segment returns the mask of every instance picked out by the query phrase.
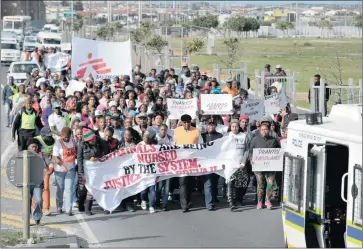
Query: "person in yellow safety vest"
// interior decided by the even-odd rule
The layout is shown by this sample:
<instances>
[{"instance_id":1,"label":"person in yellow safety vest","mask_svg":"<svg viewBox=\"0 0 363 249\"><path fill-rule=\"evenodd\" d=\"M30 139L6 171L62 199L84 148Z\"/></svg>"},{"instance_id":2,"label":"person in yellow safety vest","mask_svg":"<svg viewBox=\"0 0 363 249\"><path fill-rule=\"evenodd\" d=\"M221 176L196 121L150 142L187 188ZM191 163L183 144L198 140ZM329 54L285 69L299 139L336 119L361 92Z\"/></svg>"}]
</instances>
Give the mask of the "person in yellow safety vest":
<instances>
[{"instance_id":1,"label":"person in yellow safety vest","mask_svg":"<svg viewBox=\"0 0 363 249\"><path fill-rule=\"evenodd\" d=\"M55 136L55 138L58 138L58 140L61 136L61 130L65 127L70 127L70 119L68 114L64 112L61 111L61 107L59 103L57 102L53 102L52 105L53 113L49 116L48 121L49 126Z\"/></svg>"},{"instance_id":2,"label":"person in yellow safety vest","mask_svg":"<svg viewBox=\"0 0 363 249\"><path fill-rule=\"evenodd\" d=\"M17 133L18 151L22 151L27 149L27 140L36 136L36 130L37 126L40 130L43 126L39 115L32 107L32 100L29 98L24 98L24 107L16 114L12 129L12 141L15 142L15 136Z\"/></svg>"},{"instance_id":3,"label":"person in yellow safety vest","mask_svg":"<svg viewBox=\"0 0 363 249\"><path fill-rule=\"evenodd\" d=\"M40 135L35 137L39 142L40 144L40 150L43 154L45 156L50 160L51 160L53 151L53 147L55 142L55 140L52 136L53 134L48 125L47 127L43 127L40 132ZM53 163L49 163L51 164L47 165L46 170L44 177L44 185L42 197L43 199L42 211L44 216L49 216L51 215L50 208L50 176L54 171L54 167Z\"/></svg>"},{"instance_id":4,"label":"person in yellow safety vest","mask_svg":"<svg viewBox=\"0 0 363 249\"><path fill-rule=\"evenodd\" d=\"M10 127L13 121L13 115L11 115L11 111L13 107L13 99L14 95L18 93L18 88L14 83L14 79L11 75L8 80L8 84L4 87L2 95L3 99L3 104L5 108L5 112L7 117L7 127Z\"/></svg>"}]
</instances>

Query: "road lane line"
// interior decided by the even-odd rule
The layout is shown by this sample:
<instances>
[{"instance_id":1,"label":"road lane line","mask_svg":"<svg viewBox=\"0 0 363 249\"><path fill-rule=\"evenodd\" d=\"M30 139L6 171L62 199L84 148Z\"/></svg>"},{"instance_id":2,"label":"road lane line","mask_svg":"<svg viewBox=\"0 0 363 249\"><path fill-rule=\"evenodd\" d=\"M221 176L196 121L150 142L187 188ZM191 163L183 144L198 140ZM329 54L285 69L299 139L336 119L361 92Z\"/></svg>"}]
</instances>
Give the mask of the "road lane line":
<instances>
[{"instance_id":1,"label":"road lane line","mask_svg":"<svg viewBox=\"0 0 363 249\"><path fill-rule=\"evenodd\" d=\"M75 214L74 216L76 217L79 223L88 239L88 243L89 247L95 247L99 248L102 247L102 246L97 239L95 235L91 229L88 225L87 223L83 218L82 214Z\"/></svg>"},{"instance_id":2,"label":"road lane line","mask_svg":"<svg viewBox=\"0 0 363 249\"><path fill-rule=\"evenodd\" d=\"M4 198L20 201L22 201L22 197L20 192L20 196L15 195L7 194L5 190L5 194L4 192L1 193L1 197ZM56 200L53 198L51 198L50 202L50 206L52 207L56 207Z\"/></svg>"}]
</instances>

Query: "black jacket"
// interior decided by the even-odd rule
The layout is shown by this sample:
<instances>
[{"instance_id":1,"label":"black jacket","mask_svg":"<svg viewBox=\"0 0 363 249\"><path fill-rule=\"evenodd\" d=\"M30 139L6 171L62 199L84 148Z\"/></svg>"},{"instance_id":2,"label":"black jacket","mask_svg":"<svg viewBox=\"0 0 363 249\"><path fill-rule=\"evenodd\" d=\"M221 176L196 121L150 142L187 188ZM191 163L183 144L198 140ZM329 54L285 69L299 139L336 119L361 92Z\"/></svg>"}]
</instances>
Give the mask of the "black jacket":
<instances>
[{"instance_id":1,"label":"black jacket","mask_svg":"<svg viewBox=\"0 0 363 249\"><path fill-rule=\"evenodd\" d=\"M13 125L12 130L12 135L13 139L15 137L15 133L17 133L17 135L21 135L21 134L25 135L33 133L35 130L36 129L26 130L21 128L22 118L22 114L24 111L26 115L28 115L25 111L25 107L23 107L20 112L16 114ZM35 126L39 128L39 130L43 127L39 113L36 113L36 112L32 107L31 116L35 111L36 115L35 124Z\"/></svg>"},{"instance_id":2,"label":"black jacket","mask_svg":"<svg viewBox=\"0 0 363 249\"><path fill-rule=\"evenodd\" d=\"M253 137L253 138L250 144L249 158L251 161L253 154L253 149L258 148L280 148L280 144L278 142L276 138L272 137L269 135L265 137L262 137L259 132Z\"/></svg>"},{"instance_id":3,"label":"black jacket","mask_svg":"<svg viewBox=\"0 0 363 249\"><path fill-rule=\"evenodd\" d=\"M328 101L330 97L331 91L331 89L326 87L329 85L326 83L325 84L326 88L325 93L325 102L329 102ZM311 102L311 95L310 88L308 94L308 100L310 104ZM320 83L314 83L314 86L320 86ZM319 98L319 96L316 97ZM317 91L316 92L317 94Z\"/></svg>"},{"instance_id":4,"label":"black jacket","mask_svg":"<svg viewBox=\"0 0 363 249\"><path fill-rule=\"evenodd\" d=\"M89 160L93 157L96 158L100 158L107 154L108 154L108 145L101 138L97 137L96 138L96 144L92 145L88 143L83 141L78 144L77 147L77 160L78 172L82 177L84 174L84 164L85 160Z\"/></svg>"},{"instance_id":5,"label":"black jacket","mask_svg":"<svg viewBox=\"0 0 363 249\"><path fill-rule=\"evenodd\" d=\"M223 135L222 134L215 131L211 132L213 133L207 133L209 132L203 133L202 132L202 136L204 143L207 143L218 139L223 137Z\"/></svg>"}]
</instances>

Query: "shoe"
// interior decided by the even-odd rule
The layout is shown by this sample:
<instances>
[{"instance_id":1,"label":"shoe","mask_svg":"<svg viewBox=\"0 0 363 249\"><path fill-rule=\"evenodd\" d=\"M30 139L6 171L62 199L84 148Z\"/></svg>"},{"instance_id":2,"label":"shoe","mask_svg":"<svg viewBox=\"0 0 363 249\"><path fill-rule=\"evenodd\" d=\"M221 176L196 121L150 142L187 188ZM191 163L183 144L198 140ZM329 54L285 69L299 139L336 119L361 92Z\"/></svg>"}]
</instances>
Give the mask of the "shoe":
<instances>
[{"instance_id":1,"label":"shoe","mask_svg":"<svg viewBox=\"0 0 363 249\"><path fill-rule=\"evenodd\" d=\"M212 206L213 207L210 207L209 206L208 211L215 211L216 209L216 208Z\"/></svg>"},{"instance_id":2,"label":"shoe","mask_svg":"<svg viewBox=\"0 0 363 249\"><path fill-rule=\"evenodd\" d=\"M270 201L268 199L265 204L268 209L271 210L272 209L272 205Z\"/></svg>"},{"instance_id":3,"label":"shoe","mask_svg":"<svg viewBox=\"0 0 363 249\"><path fill-rule=\"evenodd\" d=\"M40 220L36 220L35 223L37 226L41 225Z\"/></svg>"},{"instance_id":4,"label":"shoe","mask_svg":"<svg viewBox=\"0 0 363 249\"><path fill-rule=\"evenodd\" d=\"M105 209L103 213L106 215L109 215L110 213L110 211L106 210Z\"/></svg>"},{"instance_id":5,"label":"shoe","mask_svg":"<svg viewBox=\"0 0 363 249\"><path fill-rule=\"evenodd\" d=\"M162 211L168 211L168 210L166 206L163 206L162 209Z\"/></svg>"},{"instance_id":6,"label":"shoe","mask_svg":"<svg viewBox=\"0 0 363 249\"><path fill-rule=\"evenodd\" d=\"M189 209L187 207L186 209L182 209L182 212L185 213L189 212Z\"/></svg>"},{"instance_id":7,"label":"shoe","mask_svg":"<svg viewBox=\"0 0 363 249\"><path fill-rule=\"evenodd\" d=\"M258 202L257 207L257 209L262 209L262 202Z\"/></svg>"},{"instance_id":8,"label":"shoe","mask_svg":"<svg viewBox=\"0 0 363 249\"><path fill-rule=\"evenodd\" d=\"M147 205L146 201L142 201L141 203L141 207L144 211L145 210L147 209Z\"/></svg>"},{"instance_id":9,"label":"shoe","mask_svg":"<svg viewBox=\"0 0 363 249\"><path fill-rule=\"evenodd\" d=\"M85 212L85 206L83 205L78 205L78 211L81 212Z\"/></svg>"},{"instance_id":10,"label":"shoe","mask_svg":"<svg viewBox=\"0 0 363 249\"><path fill-rule=\"evenodd\" d=\"M128 211L131 212L135 212L136 211L133 207L132 205L128 205L127 208Z\"/></svg>"},{"instance_id":11,"label":"shoe","mask_svg":"<svg viewBox=\"0 0 363 249\"><path fill-rule=\"evenodd\" d=\"M68 212L67 215L69 216L73 216L73 213L72 212Z\"/></svg>"},{"instance_id":12,"label":"shoe","mask_svg":"<svg viewBox=\"0 0 363 249\"><path fill-rule=\"evenodd\" d=\"M90 210L86 210L85 213L88 217L89 216L93 215L93 214Z\"/></svg>"},{"instance_id":13,"label":"shoe","mask_svg":"<svg viewBox=\"0 0 363 249\"><path fill-rule=\"evenodd\" d=\"M57 211L59 214L62 214L63 212L62 208L58 208Z\"/></svg>"},{"instance_id":14,"label":"shoe","mask_svg":"<svg viewBox=\"0 0 363 249\"><path fill-rule=\"evenodd\" d=\"M189 202L188 204L188 208L192 208L193 206L192 202Z\"/></svg>"},{"instance_id":15,"label":"shoe","mask_svg":"<svg viewBox=\"0 0 363 249\"><path fill-rule=\"evenodd\" d=\"M172 194L169 194L168 199L168 201L172 201L173 199Z\"/></svg>"},{"instance_id":16,"label":"shoe","mask_svg":"<svg viewBox=\"0 0 363 249\"><path fill-rule=\"evenodd\" d=\"M51 212L48 210L47 210L43 212L43 215L46 216L51 216Z\"/></svg>"},{"instance_id":17,"label":"shoe","mask_svg":"<svg viewBox=\"0 0 363 249\"><path fill-rule=\"evenodd\" d=\"M149 210L150 214L156 213L155 209L152 207L150 207Z\"/></svg>"},{"instance_id":18,"label":"shoe","mask_svg":"<svg viewBox=\"0 0 363 249\"><path fill-rule=\"evenodd\" d=\"M86 199L85 204L86 215L92 215L91 209L92 211L93 200L87 200Z\"/></svg>"},{"instance_id":19,"label":"shoe","mask_svg":"<svg viewBox=\"0 0 363 249\"><path fill-rule=\"evenodd\" d=\"M78 203L74 203L73 206L73 208L78 208Z\"/></svg>"},{"instance_id":20,"label":"shoe","mask_svg":"<svg viewBox=\"0 0 363 249\"><path fill-rule=\"evenodd\" d=\"M234 208L235 210L236 208L235 204L231 203L230 202L229 207L231 212L233 212Z\"/></svg>"},{"instance_id":21,"label":"shoe","mask_svg":"<svg viewBox=\"0 0 363 249\"><path fill-rule=\"evenodd\" d=\"M216 203L220 203L220 202L218 198L216 198L215 201Z\"/></svg>"}]
</instances>

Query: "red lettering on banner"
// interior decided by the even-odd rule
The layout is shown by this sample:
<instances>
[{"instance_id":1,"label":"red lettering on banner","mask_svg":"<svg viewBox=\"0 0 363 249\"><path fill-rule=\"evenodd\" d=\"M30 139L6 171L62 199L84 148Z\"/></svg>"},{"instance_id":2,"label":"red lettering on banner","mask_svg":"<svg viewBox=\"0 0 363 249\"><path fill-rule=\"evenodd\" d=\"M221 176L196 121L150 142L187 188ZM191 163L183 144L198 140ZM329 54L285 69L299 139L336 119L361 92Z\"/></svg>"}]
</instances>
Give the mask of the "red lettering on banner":
<instances>
[{"instance_id":1,"label":"red lettering on banner","mask_svg":"<svg viewBox=\"0 0 363 249\"><path fill-rule=\"evenodd\" d=\"M124 175L119 177L115 179L109 180L104 182L105 186L104 188L105 190L110 189L120 189L128 186L132 184L138 180L141 179L141 175L139 173L138 175L134 174L132 175Z\"/></svg>"},{"instance_id":2,"label":"red lettering on banner","mask_svg":"<svg viewBox=\"0 0 363 249\"><path fill-rule=\"evenodd\" d=\"M177 154L175 150L171 150L173 151L164 151L155 153L145 154L137 154L138 162L144 164L156 163L168 161L172 161L177 159Z\"/></svg>"},{"instance_id":3,"label":"red lettering on banner","mask_svg":"<svg viewBox=\"0 0 363 249\"><path fill-rule=\"evenodd\" d=\"M181 171L187 169L189 169L198 168L197 159L195 158L191 159L183 159L174 161L170 161L162 162L158 163L157 166L160 173L162 173L170 171Z\"/></svg>"}]
</instances>

